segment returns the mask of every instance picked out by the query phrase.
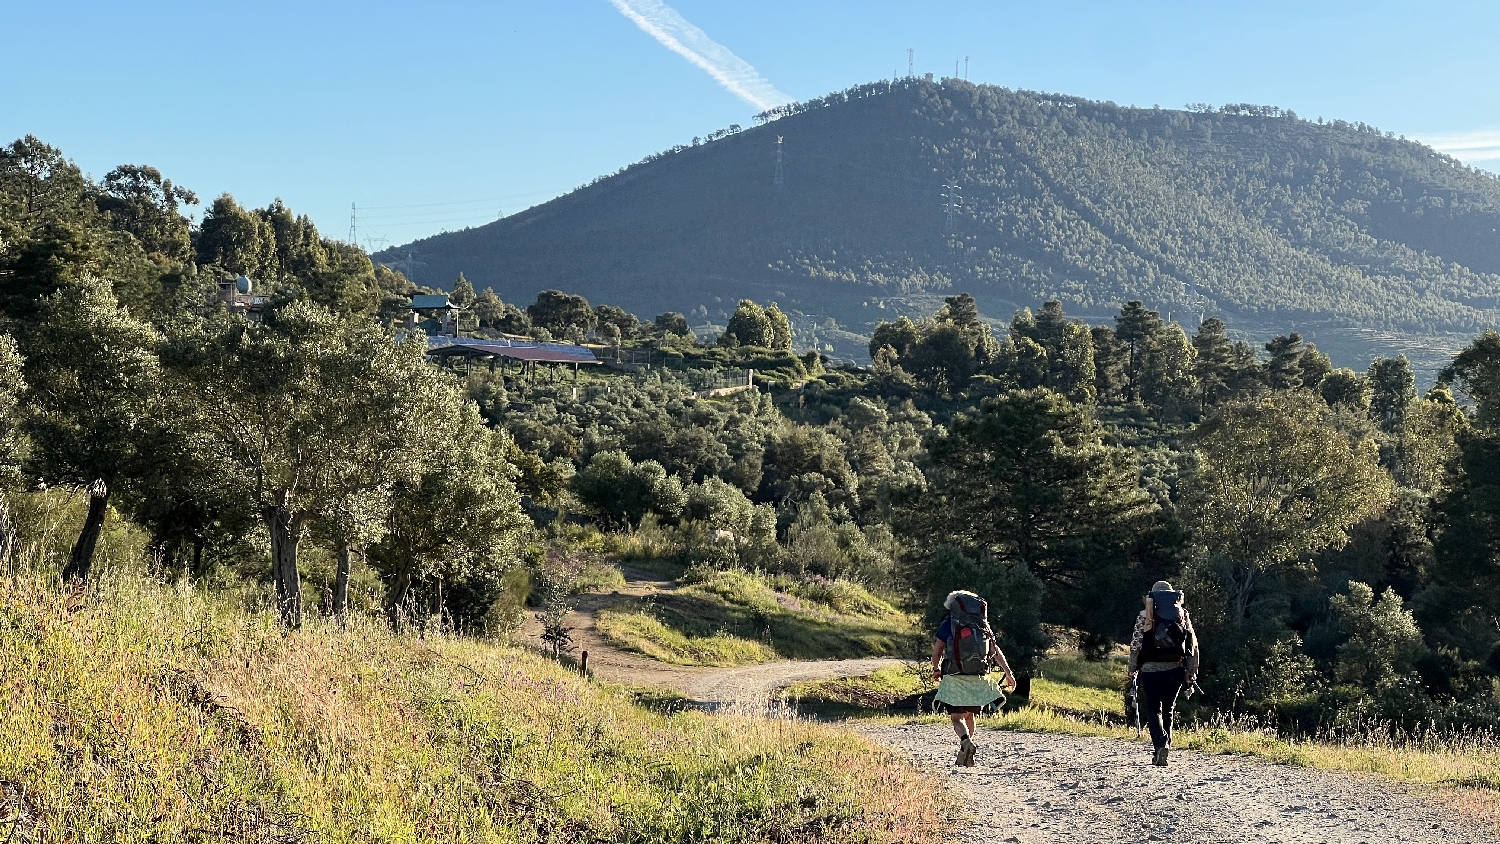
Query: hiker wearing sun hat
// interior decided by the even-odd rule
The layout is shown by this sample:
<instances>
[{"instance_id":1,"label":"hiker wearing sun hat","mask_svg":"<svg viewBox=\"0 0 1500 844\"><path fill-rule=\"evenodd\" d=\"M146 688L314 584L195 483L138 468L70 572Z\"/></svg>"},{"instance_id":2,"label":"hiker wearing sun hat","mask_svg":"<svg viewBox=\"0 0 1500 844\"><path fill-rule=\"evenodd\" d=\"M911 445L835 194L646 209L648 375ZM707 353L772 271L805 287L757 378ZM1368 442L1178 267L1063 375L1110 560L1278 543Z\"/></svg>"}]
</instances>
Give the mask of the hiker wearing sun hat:
<instances>
[{"instance_id":1,"label":"hiker wearing sun hat","mask_svg":"<svg viewBox=\"0 0 1500 844\"><path fill-rule=\"evenodd\" d=\"M1199 646L1188 612L1183 606L1183 594L1166 581L1157 581L1144 599L1144 608L1135 622L1130 651L1129 666L1131 678L1138 683L1141 716L1151 734L1154 749L1153 764L1165 767L1168 762L1176 701L1183 688L1195 684L1199 669Z\"/></svg>"}]
</instances>

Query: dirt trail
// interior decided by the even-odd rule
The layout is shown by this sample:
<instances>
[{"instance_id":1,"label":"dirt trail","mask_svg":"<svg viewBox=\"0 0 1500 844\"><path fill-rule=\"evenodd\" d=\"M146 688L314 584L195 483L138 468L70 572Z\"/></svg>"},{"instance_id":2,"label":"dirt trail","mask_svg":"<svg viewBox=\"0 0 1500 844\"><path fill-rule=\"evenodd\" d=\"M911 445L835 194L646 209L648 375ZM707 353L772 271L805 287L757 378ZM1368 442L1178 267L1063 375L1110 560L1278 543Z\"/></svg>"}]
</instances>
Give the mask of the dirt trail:
<instances>
[{"instance_id":1,"label":"dirt trail","mask_svg":"<svg viewBox=\"0 0 1500 844\"><path fill-rule=\"evenodd\" d=\"M1151 767L1149 745L1108 739L979 730L980 753L973 768L953 768L956 740L947 725L864 726L858 731L907 753L922 766L946 771L940 785L961 797L975 825L954 840L963 844L1121 844L1156 841L1221 844L1385 844L1392 841L1413 844L1496 844L1500 839L1457 818L1426 797L1430 792L1369 776L1352 776L1260 762L1244 758L1185 752L1175 753L1168 769Z\"/></svg>"},{"instance_id":2,"label":"dirt trail","mask_svg":"<svg viewBox=\"0 0 1500 844\"><path fill-rule=\"evenodd\" d=\"M706 709L736 708L762 711L778 690L796 682L863 675L903 661L889 658L807 661L784 661L732 668L702 668L671 665L622 650L611 644L595 626L595 613L616 604L674 589L676 584L643 571L622 567L626 587L607 593L590 593L581 595L567 621L578 653L587 650L590 673L604 681L665 688L683 692L691 702ZM535 616L528 616L520 634L525 641L540 644L541 624Z\"/></svg>"},{"instance_id":3,"label":"dirt trail","mask_svg":"<svg viewBox=\"0 0 1500 844\"><path fill-rule=\"evenodd\" d=\"M1500 844L1500 838L1460 819L1429 798L1430 792L1368 776L1343 775L1234 757L1179 752L1166 770L1150 766L1149 745L1108 739L980 730L981 751L974 769L952 767L956 741L947 725L861 725L854 729L904 753L934 774L934 786L959 796L974 824L955 833L954 844L1129 844L1164 841L1194 844ZM672 583L626 568L627 586L615 593L583 595L569 621L577 647L589 651L589 668L603 680L679 690L704 709L764 712L778 690L795 682L866 674L901 660L873 659L780 662L732 668L675 667L617 649L594 627L594 613L615 603L675 588ZM523 629L524 637L537 642L540 624L531 618Z\"/></svg>"}]
</instances>

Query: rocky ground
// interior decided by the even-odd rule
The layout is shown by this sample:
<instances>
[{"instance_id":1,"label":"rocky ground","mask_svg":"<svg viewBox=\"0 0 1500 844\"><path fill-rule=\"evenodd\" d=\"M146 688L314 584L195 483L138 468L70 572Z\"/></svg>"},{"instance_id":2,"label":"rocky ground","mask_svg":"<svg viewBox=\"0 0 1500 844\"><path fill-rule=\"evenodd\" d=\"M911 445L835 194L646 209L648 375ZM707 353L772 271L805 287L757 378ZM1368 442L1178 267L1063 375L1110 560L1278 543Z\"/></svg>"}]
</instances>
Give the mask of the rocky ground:
<instances>
[{"instance_id":1,"label":"rocky ground","mask_svg":"<svg viewBox=\"0 0 1500 844\"><path fill-rule=\"evenodd\" d=\"M953 767L957 741L948 725L866 726L859 731L910 755L917 763L941 772L933 784L961 797L975 824L953 840L967 844L1120 844L1163 841L1203 844L1386 844L1393 841L1409 844L1495 844L1499 839L1458 819L1429 798L1429 792L1370 777L1342 775L1228 756L1178 752L1165 770L1150 765L1150 745L1108 739L979 730L980 751L974 768Z\"/></svg>"}]
</instances>

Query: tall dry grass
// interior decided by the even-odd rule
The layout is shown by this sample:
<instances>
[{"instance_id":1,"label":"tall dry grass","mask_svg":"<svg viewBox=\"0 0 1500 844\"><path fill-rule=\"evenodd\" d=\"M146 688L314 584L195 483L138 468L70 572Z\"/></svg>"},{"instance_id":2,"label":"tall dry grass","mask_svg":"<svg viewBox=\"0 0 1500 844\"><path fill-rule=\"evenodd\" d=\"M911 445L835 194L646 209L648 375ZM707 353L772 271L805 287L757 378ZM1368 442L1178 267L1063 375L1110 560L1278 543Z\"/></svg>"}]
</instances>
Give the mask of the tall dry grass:
<instances>
[{"instance_id":1,"label":"tall dry grass","mask_svg":"<svg viewBox=\"0 0 1500 844\"><path fill-rule=\"evenodd\" d=\"M857 736L796 720L651 711L635 705L627 693L593 684L531 653L466 637L394 635L375 619L355 618L346 629L317 618L294 634L281 629L252 584L235 593L209 592L188 582L161 583L146 562L111 558L86 596L64 594L54 586L56 549L39 546L12 562L0 585L0 840L22 841L743 842L935 842L944 835L946 810L915 770ZM110 546L126 555L138 536Z\"/></svg>"}]
</instances>

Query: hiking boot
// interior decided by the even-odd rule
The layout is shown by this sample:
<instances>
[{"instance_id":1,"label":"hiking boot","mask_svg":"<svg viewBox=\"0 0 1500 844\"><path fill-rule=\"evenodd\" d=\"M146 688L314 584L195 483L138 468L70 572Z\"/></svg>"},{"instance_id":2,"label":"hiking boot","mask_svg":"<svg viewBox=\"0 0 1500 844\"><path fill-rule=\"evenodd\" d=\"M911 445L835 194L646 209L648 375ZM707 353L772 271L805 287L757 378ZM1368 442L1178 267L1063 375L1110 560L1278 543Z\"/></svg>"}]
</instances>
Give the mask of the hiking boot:
<instances>
[{"instance_id":1,"label":"hiking boot","mask_svg":"<svg viewBox=\"0 0 1500 844\"><path fill-rule=\"evenodd\" d=\"M1168 764L1169 748L1164 746L1156 749L1153 758L1153 765L1165 768Z\"/></svg>"},{"instance_id":2,"label":"hiking boot","mask_svg":"<svg viewBox=\"0 0 1500 844\"><path fill-rule=\"evenodd\" d=\"M975 755L977 751L977 745L968 737L964 737L961 741L960 747L956 761L956 765L967 767L973 767Z\"/></svg>"}]
</instances>

